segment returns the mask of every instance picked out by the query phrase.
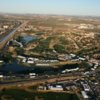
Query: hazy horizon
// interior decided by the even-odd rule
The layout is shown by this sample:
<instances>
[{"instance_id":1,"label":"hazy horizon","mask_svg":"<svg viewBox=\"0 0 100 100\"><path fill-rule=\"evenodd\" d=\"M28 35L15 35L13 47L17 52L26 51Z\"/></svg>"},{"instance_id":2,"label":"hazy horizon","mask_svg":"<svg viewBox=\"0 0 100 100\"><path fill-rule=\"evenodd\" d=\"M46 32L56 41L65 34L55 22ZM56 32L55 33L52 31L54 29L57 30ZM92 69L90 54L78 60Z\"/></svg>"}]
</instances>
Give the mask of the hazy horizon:
<instances>
[{"instance_id":1,"label":"hazy horizon","mask_svg":"<svg viewBox=\"0 0 100 100\"><path fill-rule=\"evenodd\" d=\"M19 0L21 1L17 0L1 0L0 3L0 13L4 13L19 14L40 14L55 15L70 15L75 16L73 15L78 16L99 16L100 18L100 1L98 0L35 0L37 1L31 0Z\"/></svg>"}]
</instances>

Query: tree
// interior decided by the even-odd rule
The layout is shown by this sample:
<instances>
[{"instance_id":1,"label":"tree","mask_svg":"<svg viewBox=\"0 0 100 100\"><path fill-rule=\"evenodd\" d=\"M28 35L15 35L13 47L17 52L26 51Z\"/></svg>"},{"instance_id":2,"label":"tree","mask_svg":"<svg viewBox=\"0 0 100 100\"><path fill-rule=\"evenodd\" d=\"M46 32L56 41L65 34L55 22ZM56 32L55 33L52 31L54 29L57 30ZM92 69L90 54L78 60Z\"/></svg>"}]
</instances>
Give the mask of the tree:
<instances>
[{"instance_id":1,"label":"tree","mask_svg":"<svg viewBox=\"0 0 100 100\"><path fill-rule=\"evenodd\" d=\"M54 49L59 53L66 53L65 47L64 46L60 44L56 44L55 46L54 44Z\"/></svg>"},{"instance_id":2,"label":"tree","mask_svg":"<svg viewBox=\"0 0 100 100\"><path fill-rule=\"evenodd\" d=\"M8 52L4 55L2 56L4 57L2 57L5 62L10 63L8 62L13 62L14 60L12 56L12 53Z\"/></svg>"},{"instance_id":3,"label":"tree","mask_svg":"<svg viewBox=\"0 0 100 100\"><path fill-rule=\"evenodd\" d=\"M20 47L17 47L16 50L17 54L22 55L24 53L24 49Z\"/></svg>"}]
</instances>

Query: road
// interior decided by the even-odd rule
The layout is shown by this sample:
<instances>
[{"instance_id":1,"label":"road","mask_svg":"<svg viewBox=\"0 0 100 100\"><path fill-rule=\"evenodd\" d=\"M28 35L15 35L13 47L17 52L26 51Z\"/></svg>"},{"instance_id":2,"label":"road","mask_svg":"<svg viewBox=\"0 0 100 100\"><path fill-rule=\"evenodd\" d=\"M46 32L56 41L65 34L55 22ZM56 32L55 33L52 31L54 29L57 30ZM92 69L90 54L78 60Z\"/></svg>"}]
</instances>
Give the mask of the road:
<instances>
[{"instance_id":1,"label":"road","mask_svg":"<svg viewBox=\"0 0 100 100\"><path fill-rule=\"evenodd\" d=\"M10 80L6 81L5 79L5 81L1 81L0 84L0 89L1 87L5 87L20 86L29 86L39 83L37 84L42 83L48 82L51 83L49 82L53 83L51 82L61 81L72 80L79 79L83 79L84 77L84 76L81 71L80 72L68 73L65 74L51 75L50 76L48 75L36 76L35 78L31 79L29 78L25 79L23 78L22 80L18 80L14 81Z\"/></svg>"},{"instance_id":2,"label":"road","mask_svg":"<svg viewBox=\"0 0 100 100\"><path fill-rule=\"evenodd\" d=\"M6 82L2 82L4 81L0 82L0 88L5 87L19 86L30 86L36 84L43 83L47 82L50 83L58 81L63 81L68 80L81 79L82 78L79 73L79 75L74 74L76 75L71 75L65 74L63 75L54 75L48 76L48 77L44 75L42 76L38 76L32 79L23 80L11 82L12 81Z\"/></svg>"},{"instance_id":3,"label":"road","mask_svg":"<svg viewBox=\"0 0 100 100\"><path fill-rule=\"evenodd\" d=\"M0 49L2 49L11 38L15 35L16 31L22 27L27 24L27 21L24 22L20 25L14 28L11 32L1 39L0 40Z\"/></svg>"}]
</instances>

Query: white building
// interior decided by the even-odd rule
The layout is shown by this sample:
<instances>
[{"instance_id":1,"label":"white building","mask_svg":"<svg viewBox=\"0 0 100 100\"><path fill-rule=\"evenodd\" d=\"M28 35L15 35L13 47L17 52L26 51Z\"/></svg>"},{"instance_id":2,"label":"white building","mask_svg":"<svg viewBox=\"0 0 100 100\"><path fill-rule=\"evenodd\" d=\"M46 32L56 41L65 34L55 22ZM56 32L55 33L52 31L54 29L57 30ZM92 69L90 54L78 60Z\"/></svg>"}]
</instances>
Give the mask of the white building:
<instances>
[{"instance_id":1,"label":"white building","mask_svg":"<svg viewBox=\"0 0 100 100\"><path fill-rule=\"evenodd\" d=\"M48 86L49 90L58 91L63 91L63 87L60 85L58 85L54 86L50 85Z\"/></svg>"},{"instance_id":2,"label":"white building","mask_svg":"<svg viewBox=\"0 0 100 100\"><path fill-rule=\"evenodd\" d=\"M70 55L72 58L77 56L74 54L70 54Z\"/></svg>"},{"instance_id":3,"label":"white building","mask_svg":"<svg viewBox=\"0 0 100 100\"><path fill-rule=\"evenodd\" d=\"M26 58L22 60L23 63L27 62L26 61Z\"/></svg>"},{"instance_id":4,"label":"white building","mask_svg":"<svg viewBox=\"0 0 100 100\"><path fill-rule=\"evenodd\" d=\"M10 26L7 25L4 25L3 28L6 29Z\"/></svg>"},{"instance_id":5,"label":"white building","mask_svg":"<svg viewBox=\"0 0 100 100\"><path fill-rule=\"evenodd\" d=\"M30 60L28 60L27 63L30 64L34 64L34 61Z\"/></svg>"},{"instance_id":6,"label":"white building","mask_svg":"<svg viewBox=\"0 0 100 100\"><path fill-rule=\"evenodd\" d=\"M88 99L89 98L85 91L81 91L82 95L84 99Z\"/></svg>"},{"instance_id":7,"label":"white building","mask_svg":"<svg viewBox=\"0 0 100 100\"><path fill-rule=\"evenodd\" d=\"M32 58L28 58L28 59L27 63L30 64L34 64L34 59Z\"/></svg>"},{"instance_id":8,"label":"white building","mask_svg":"<svg viewBox=\"0 0 100 100\"><path fill-rule=\"evenodd\" d=\"M20 55L16 57L19 59L24 63L26 62L26 57L22 56L20 56Z\"/></svg>"},{"instance_id":9,"label":"white building","mask_svg":"<svg viewBox=\"0 0 100 100\"><path fill-rule=\"evenodd\" d=\"M36 63L36 66L50 66L50 64L46 63Z\"/></svg>"},{"instance_id":10,"label":"white building","mask_svg":"<svg viewBox=\"0 0 100 100\"><path fill-rule=\"evenodd\" d=\"M0 64L4 63L4 61L2 60L0 60Z\"/></svg>"},{"instance_id":11,"label":"white building","mask_svg":"<svg viewBox=\"0 0 100 100\"><path fill-rule=\"evenodd\" d=\"M21 59L25 59L26 57L18 55L17 58Z\"/></svg>"},{"instance_id":12,"label":"white building","mask_svg":"<svg viewBox=\"0 0 100 100\"><path fill-rule=\"evenodd\" d=\"M0 75L0 79L1 79L5 76L2 75Z\"/></svg>"},{"instance_id":13,"label":"white building","mask_svg":"<svg viewBox=\"0 0 100 100\"><path fill-rule=\"evenodd\" d=\"M40 86L39 85L38 90L47 90L45 86Z\"/></svg>"},{"instance_id":14,"label":"white building","mask_svg":"<svg viewBox=\"0 0 100 100\"><path fill-rule=\"evenodd\" d=\"M78 59L82 61L85 61L85 58L79 57Z\"/></svg>"},{"instance_id":15,"label":"white building","mask_svg":"<svg viewBox=\"0 0 100 100\"><path fill-rule=\"evenodd\" d=\"M66 69L61 72L63 73L70 72L79 70L78 66L77 68L70 69Z\"/></svg>"},{"instance_id":16,"label":"white building","mask_svg":"<svg viewBox=\"0 0 100 100\"><path fill-rule=\"evenodd\" d=\"M29 73L29 77L31 78L35 78L36 77L36 73Z\"/></svg>"}]
</instances>

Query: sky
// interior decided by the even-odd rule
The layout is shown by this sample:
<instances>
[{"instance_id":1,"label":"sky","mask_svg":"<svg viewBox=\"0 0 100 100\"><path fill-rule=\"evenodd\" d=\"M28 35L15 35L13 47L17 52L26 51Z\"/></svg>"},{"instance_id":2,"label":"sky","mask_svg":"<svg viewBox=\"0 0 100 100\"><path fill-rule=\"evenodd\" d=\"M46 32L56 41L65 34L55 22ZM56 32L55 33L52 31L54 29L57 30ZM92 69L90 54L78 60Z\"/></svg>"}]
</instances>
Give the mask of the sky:
<instances>
[{"instance_id":1,"label":"sky","mask_svg":"<svg viewBox=\"0 0 100 100\"><path fill-rule=\"evenodd\" d=\"M39 14L59 14L63 15L61 14L66 15L85 15L96 16L100 16L100 0L0 0L0 12L7 13L19 13L26 14L24 13Z\"/></svg>"}]
</instances>

